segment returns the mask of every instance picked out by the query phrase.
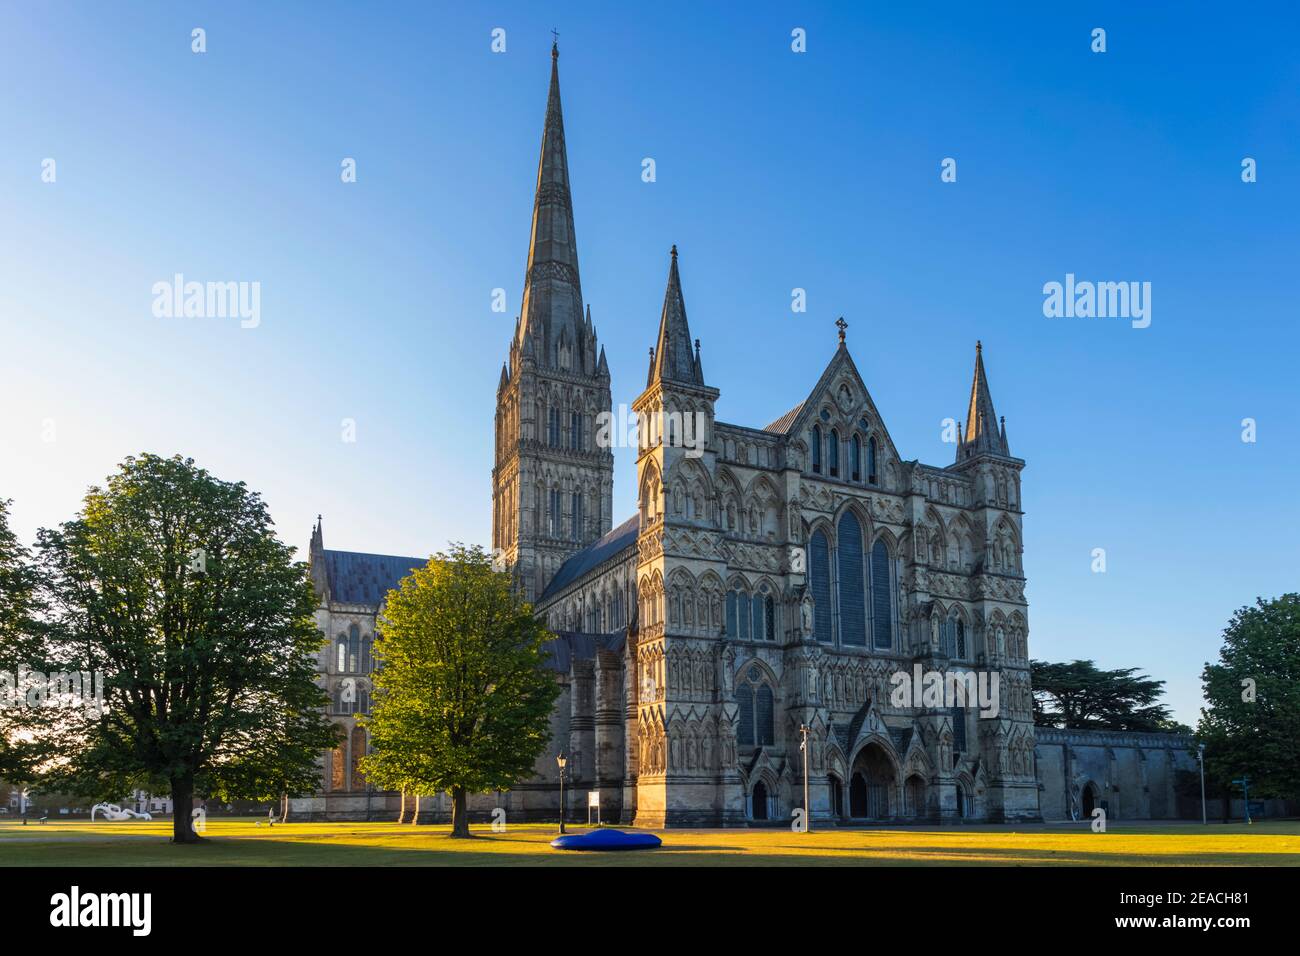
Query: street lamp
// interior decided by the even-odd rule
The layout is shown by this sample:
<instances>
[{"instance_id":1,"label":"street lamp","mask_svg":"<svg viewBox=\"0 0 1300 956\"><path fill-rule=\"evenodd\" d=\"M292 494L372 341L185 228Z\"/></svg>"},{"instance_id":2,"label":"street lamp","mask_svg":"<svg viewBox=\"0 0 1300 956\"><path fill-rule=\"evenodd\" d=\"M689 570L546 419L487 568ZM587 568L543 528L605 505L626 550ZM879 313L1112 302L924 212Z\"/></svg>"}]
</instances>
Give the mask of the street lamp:
<instances>
[{"instance_id":1,"label":"street lamp","mask_svg":"<svg viewBox=\"0 0 1300 956\"><path fill-rule=\"evenodd\" d=\"M803 800L805 832L811 832L811 811L809 801L808 752L808 745L809 727L805 724L801 724L800 729L801 740L800 749L803 754Z\"/></svg>"},{"instance_id":2,"label":"street lamp","mask_svg":"<svg viewBox=\"0 0 1300 956\"><path fill-rule=\"evenodd\" d=\"M1204 769L1204 755L1205 747L1203 743L1198 745L1198 759L1200 771L1201 794L1203 825L1207 825L1205 794Z\"/></svg>"},{"instance_id":3,"label":"street lamp","mask_svg":"<svg viewBox=\"0 0 1300 956\"><path fill-rule=\"evenodd\" d=\"M560 753L556 759L559 770L560 803L559 814L559 832L564 835L565 831L565 821L564 784L564 777L567 760L563 753Z\"/></svg>"}]
</instances>

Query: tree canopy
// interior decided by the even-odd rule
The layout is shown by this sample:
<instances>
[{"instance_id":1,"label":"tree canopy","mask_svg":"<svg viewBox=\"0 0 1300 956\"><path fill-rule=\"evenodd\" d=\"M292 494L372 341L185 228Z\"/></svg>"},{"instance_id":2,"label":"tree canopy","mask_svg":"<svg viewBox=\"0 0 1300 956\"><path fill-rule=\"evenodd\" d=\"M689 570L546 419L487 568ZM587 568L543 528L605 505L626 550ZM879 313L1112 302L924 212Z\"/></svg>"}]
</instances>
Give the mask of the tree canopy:
<instances>
[{"instance_id":1,"label":"tree canopy","mask_svg":"<svg viewBox=\"0 0 1300 956\"><path fill-rule=\"evenodd\" d=\"M219 481L188 459L144 455L128 458L103 488L91 487L76 518L39 534L38 557L51 614L45 655L60 668L103 672L106 705L101 712L59 709L60 721L41 730L59 758L45 771L43 785L94 796L123 792L135 786L171 793L176 807L173 840L195 841L188 810L195 795L258 799L315 788L319 753L335 744L335 732L323 715L325 696L315 683L315 658L323 640L313 621L316 601L305 564L293 561L293 549L278 541L263 500L240 483Z\"/></svg>"},{"instance_id":2,"label":"tree canopy","mask_svg":"<svg viewBox=\"0 0 1300 956\"><path fill-rule=\"evenodd\" d=\"M1288 593L1272 600L1257 599L1256 604L1237 609L1223 633L1223 643L1217 663L1206 663L1201 676L1205 701L1196 735L1205 746L1206 775L1221 790L1234 778L1248 775L1251 795L1294 798L1300 794L1300 593Z\"/></svg>"},{"instance_id":3,"label":"tree canopy","mask_svg":"<svg viewBox=\"0 0 1300 956\"><path fill-rule=\"evenodd\" d=\"M448 789L453 796L453 836L469 836L465 794L507 789L530 775L550 736L550 714L561 688L545 666L549 634L513 589L508 573L496 571L484 549L453 544L388 592L378 625L375 652L379 662L370 717L360 720L370 733L373 752L361 761L363 773L380 786L429 794Z\"/></svg>"},{"instance_id":4,"label":"tree canopy","mask_svg":"<svg viewBox=\"0 0 1300 956\"><path fill-rule=\"evenodd\" d=\"M1092 660L1077 660L1067 663L1052 663L1034 660L1031 664L1035 726L1065 729L1093 729L1123 731L1191 731L1174 720L1168 707L1157 702L1164 692L1164 681L1152 679L1135 668L1100 670Z\"/></svg>"}]
</instances>

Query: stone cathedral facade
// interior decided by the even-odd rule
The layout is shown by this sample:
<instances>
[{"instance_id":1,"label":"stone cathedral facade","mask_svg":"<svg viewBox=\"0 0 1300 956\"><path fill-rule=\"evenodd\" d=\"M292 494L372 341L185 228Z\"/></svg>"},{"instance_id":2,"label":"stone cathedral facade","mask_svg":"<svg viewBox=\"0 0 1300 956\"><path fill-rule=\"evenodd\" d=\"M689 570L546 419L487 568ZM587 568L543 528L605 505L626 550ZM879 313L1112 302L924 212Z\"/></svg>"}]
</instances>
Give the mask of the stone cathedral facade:
<instances>
[{"instance_id":1,"label":"stone cathedral facade","mask_svg":"<svg viewBox=\"0 0 1300 956\"><path fill-rule=\"evenodd\" d=\"M637 456L637 513L615 527L612 507L613 455L600 424L612 407L610 371L582 294L558 75L558 52L554 48L521 310L497 387L491 544L555 635L550 663L564 689L552 719L553 738L533 777L506 793L475 797L470 809L485 814L500 806L514 819L557 815L557 754L566 755L570 815L582 816L586 794L597 791L603 820L646 826L737 826L789 819L807 791L814 824L915 820L1042 820L1030 683L1020 481L1025 462L1011 454L1004 420L997 417L981 348L977 345L966 416L951 463L930 465L905 457L895 444L851 354L843 322L822 375L782 417L762 427L717 421L713 411L722 386L705 375L702 344L689 327L677 250L672 250L657 331L647 323L650 365L633 410L646 422ZM423 559L325 550L318 524L310 557L321 603L318 624L331 641L318 667L345 742L323 758L321 793L293 802L298 818L382 818L396 813L398 797L369 790L355 765L367 743L354 717L368 708L370 644L382 595ZM898 676L929 672L997 675L996 716L941 700L897 700ZM1077 813L1082 787L1091 800L1120 787L1074 771L1065 745L1049 817ZM1162 806L1172 806L1172 756L1151 761ZM446 795L431 795L421 807L433 819L447 814ZM1149 816L1151 803L1135 798L1126 816ZM721 322L697 323L704 340Z\"/></svg>"}]
</instances>

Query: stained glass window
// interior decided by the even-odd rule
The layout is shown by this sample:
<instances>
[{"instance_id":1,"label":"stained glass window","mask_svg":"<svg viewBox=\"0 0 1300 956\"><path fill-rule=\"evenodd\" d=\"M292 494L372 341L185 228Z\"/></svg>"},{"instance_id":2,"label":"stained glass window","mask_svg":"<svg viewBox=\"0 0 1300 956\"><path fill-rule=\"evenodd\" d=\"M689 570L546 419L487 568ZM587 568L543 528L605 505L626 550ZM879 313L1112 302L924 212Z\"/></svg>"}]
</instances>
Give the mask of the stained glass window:
<instances>
[{"instance_id":1,"label":"stained glass window","mask_svg":"<svg viewBox=\"0 0 1300 956\"><path fill-rule=\"evenodd\" d=\"M829 545L825 533L818 529L810 538L809 551L810 584L814 603L814 632L816 640L829 643L832 639L831 628L832 624Z\"/></svg>"},{"instance_id":2,"label":"stained glass window","mask_svg":"<svg viewBox=\"0 0 1300 956\"><path fill-rule=\"evenodd\" d=\"M878 649L891 649L893 645L892 634L892 609L891 592L893 584L892 563L888 548L883 539L878 539L872 549L871 559L872 614L873 646Z\"/></svg>"},{"instance_id":3,"label":"stained glass window","mask_svg":"<svg viewBox=\"0 0 1300 956\"><path fill-rule=\"evenodd\" d=\"M846 512L840 521L838 531L838 589L841 643L847 646L866 646L866 612L862 537L859 522L852 512Z\"/></svg>"}]
</instances>

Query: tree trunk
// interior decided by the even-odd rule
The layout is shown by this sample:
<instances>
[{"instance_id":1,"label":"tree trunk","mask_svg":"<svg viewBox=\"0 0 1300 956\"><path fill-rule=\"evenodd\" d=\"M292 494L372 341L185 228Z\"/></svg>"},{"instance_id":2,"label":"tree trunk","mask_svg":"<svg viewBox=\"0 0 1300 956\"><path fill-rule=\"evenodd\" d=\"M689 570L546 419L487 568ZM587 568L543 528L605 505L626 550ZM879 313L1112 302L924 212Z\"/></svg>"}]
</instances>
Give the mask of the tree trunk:
<instances>
[{"instance_id":1,"label":"tree trunk","mask_svg":"<svg viewBox=\"0 0 1300 956\"><path fill-rule=\"evenodd\" d=\"M172 777L171 782L171 793L173 805L173 843L188 844L200 842L201 838L193 830L191 813L193 802L194 783L192 774L181 777Z\"/></svg>"},{"instance_id":2,"label":"tree trunk","mask_svg":"<svg viewBox=\"0 0 1300 956\"><path fill-rule=\"evenodd\" d=\"M281 823L283 824L288 822L289 810L289 796L286 790L282 795L282 806Z\"/></svg>"},{"instance_id":3,"label":"tree trunk","mask_svg":"<svg viewBox=\"0 0 1300 956\"><path fill-rule=\"evenodd\" d=\"M467 810L466 790L462 787L453 786L452 791L453 802L452 813L452 825L451 838L470 838Z\"/></svg>"},{"instance_id":4,"label":"tree trunk","mask_svg":"<svg viewBox=\"0 0 1300 956\"><path fill-rule=\"evenodd\" d=\"M414 806L412 816L410 823L413 825L417 824L419 815L421 798L418 792L414 796Z\"/></svg>"},{"instance_id":5,"label":"tree trunk","mask_svg":"<svg viewBox=\"0 0 1300 956\"><path fill-rule=\"evenodd\" d=\"M401 792L401 801L399 811L398 823L401 824L405 821L406 807L406 792L404 788Z\"/></svg>"}]
</instances>

